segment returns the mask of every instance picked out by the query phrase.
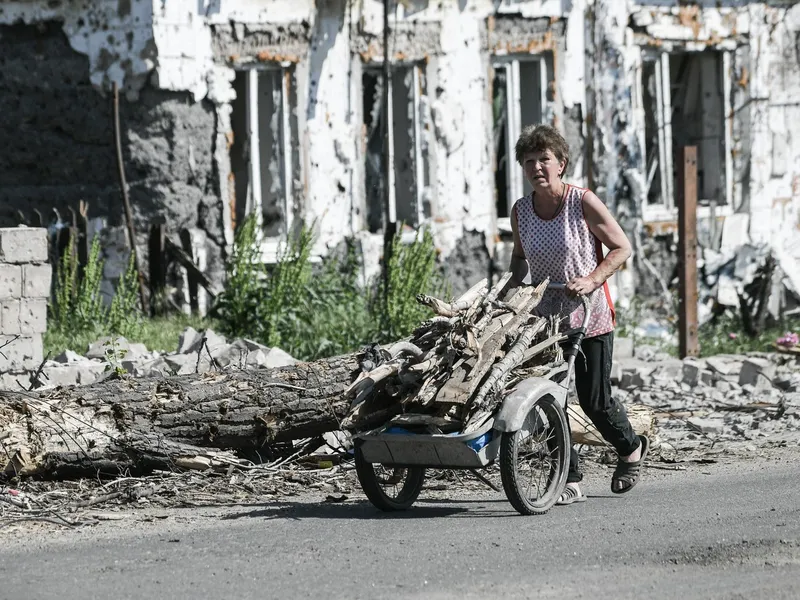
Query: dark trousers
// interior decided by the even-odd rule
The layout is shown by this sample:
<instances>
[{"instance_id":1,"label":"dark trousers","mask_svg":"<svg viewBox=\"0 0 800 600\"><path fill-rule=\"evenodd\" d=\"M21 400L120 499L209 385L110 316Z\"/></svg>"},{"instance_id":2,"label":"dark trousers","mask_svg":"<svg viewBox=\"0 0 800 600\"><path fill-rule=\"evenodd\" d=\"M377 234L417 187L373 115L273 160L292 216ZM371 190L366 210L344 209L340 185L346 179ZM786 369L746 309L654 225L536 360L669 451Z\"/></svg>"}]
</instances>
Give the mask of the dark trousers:
<instances>
[{"instance_id":1,"label":"dark trousers","mask_svg":"<svg viewBox=\"0 0 800 600\"><path fill-rule=\"evenodd\" d=\"M581 408L597 429L601 436L622 456L630 455L639 447L640 441L631 426L624 406L612 397L610 380L613 348L613 332L598 336L584 339L575 362L575 386ZM578 453L573 446L571 450L568 482L578 482L583 479L580 470Z\"/></svg>"}]
</instances>

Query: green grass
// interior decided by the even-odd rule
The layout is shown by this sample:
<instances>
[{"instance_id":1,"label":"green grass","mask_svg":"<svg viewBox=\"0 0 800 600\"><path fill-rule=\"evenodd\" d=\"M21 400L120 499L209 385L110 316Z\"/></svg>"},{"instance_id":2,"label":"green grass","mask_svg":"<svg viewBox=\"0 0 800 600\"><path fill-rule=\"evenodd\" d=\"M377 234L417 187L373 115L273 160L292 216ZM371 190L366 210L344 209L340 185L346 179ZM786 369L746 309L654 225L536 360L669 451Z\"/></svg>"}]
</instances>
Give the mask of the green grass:
<instances>
[{"instance_id":1,"label":"green grass","mask_svg":"<svg viewBox=\"0 0 800 600\"><path fill-rule=\"evenodd\" d=\"M775 352L775 341L787 332L800 332L800 318L795 317L787 320L784 324L768 327L759 335L755 337L748 336L744 331L740 318L736 317L724 317L713 324L709 323L701 326L698 333L699 337L700 355L705 357L720 354L742 354L748 352Z\"/></svg>"},{"instance_id":2,"label":"green grass","mask_svg":"<svg viewBox=\"0 0 800 600\"><path fill-rule=\"evenodd\" d=\"M743 354L749 352L775 352L775 341L788 332L800 333L800 317L789 318L782 324L775 324L767 327L758 336L752 337L745 332L741 319L738 315L724 314L714 322L707 322L699 328L698 337L700 356L707 357L722 354ZM618 310L616 335L620 337L633 337L636 345L648 345L674 356L678 356L678 346L660 339L643 337L635 335L636 326L646 317L655 313L654 306L647 306L640 300L635 297L628 309ZM662 315L660 319L667 329L677 340L677 304L666 311L661 309Z\"/></svg>"},{"instance_id":3,"label":"green grass","mask_svg":"<svg viewBox=\"0 0 800 600\"><path fill-rule=\"evenodd\" d=\"M142 343L146 345L149 350L156 350L162 352L174 352L177 348L179 336L185 328L190 326L198 330L210 328L217 329L218 325L213 319L177 314L166 317L159 317L142 319L139 331L127 338L131 342ZM69 349L83 355L90 344L109 333L97 330L85 329L69 334L59 330L48 330L44 335L44 351L46 355L49 351L51 359L57 356L65 350Z\"/></svg>"}]
</instances>

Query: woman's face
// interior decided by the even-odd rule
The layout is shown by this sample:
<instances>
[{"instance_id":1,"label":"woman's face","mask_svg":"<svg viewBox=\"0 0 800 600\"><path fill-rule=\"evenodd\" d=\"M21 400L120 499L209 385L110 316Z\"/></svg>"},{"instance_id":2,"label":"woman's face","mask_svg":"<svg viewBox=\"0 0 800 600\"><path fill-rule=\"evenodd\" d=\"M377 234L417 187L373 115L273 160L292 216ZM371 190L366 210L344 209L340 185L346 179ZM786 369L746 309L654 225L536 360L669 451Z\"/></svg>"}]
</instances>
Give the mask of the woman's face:
<instances>
[{"instance_id":1,"label":"woman's face","mask_svg":"<svg viewBox=\"0 0 800 600\"><path fill-rule=\"evenodd\" d=\"M551 150L548 149L543 151L531 152L525 154L523 158L523 169L526 178L536 192L551 191L560 192L561 188L560 181L560 177L566 165L566 160L559 161Z\"/></svg>"}]
</instances>

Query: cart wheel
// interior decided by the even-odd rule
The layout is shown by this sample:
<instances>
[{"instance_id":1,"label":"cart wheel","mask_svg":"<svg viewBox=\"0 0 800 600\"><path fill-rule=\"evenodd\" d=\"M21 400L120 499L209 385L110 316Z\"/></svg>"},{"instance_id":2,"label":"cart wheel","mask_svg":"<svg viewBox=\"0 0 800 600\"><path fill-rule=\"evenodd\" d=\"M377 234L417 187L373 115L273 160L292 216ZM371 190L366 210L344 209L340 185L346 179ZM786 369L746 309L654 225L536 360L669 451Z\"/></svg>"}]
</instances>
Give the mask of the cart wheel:
<instances>
[{"instance_id":1,"label":"cart wheel","mask_svg":"<svg viewBox=\"0 0 800 600\"><path fill-rule=\"evenodd\" d=\"M563 409L552 396L544 396L536 402L526 417L522 427L519 431L504 433L501 440L500 457L501 476L504 489L511 504L521 515L545 514L555 503L565 487L569 462L570 439L566 417Z\"/></svg>"},{"instance_id":2,"label":"cart wheel","mask_svg":"<svg viewBox=\"0 0 800 600\"><path fill-rule=\"evenodd\" d=\"M364 459L360 449L355 448L355 463L357 475L364 493L374 506L383 511L398 511L408 509L417 499L422 489L426 469L417 467L406 468L392 467L385 467L380 464L369 463Z\"/></svg>"}]
</instances>

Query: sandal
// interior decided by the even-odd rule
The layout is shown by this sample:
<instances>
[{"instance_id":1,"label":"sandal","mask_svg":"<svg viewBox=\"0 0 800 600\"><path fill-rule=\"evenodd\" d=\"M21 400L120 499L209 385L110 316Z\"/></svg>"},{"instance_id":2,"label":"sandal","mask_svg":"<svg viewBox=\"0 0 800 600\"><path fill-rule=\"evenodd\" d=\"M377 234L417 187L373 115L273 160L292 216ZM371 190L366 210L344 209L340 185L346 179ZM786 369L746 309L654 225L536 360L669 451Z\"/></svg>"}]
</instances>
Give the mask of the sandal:
<instances>
[{"instance_id":1,"label":"sandal","mask_svg":"<svg viewBox=\"0 0 800 600\"><path fill-rule=\"evenodd\" d=\"M582 491L578 483L568 483L558 500L556 502L557 505L568 505L573 503L586 501L587 497Z\"/></svg>"},{"instance_id":2,"label":"sandal","mask_svg":"<svg viewBox=\"0 0 800 600\"><path fill-rule=\"evenodd\" d=\"M621 459L618 460L616 468L612 477L611 486L612 493L620 494L628 492L637 484L640 477L640 471L649 450L649 441L646 436L638 435L641 442L641 456L639 460L635 462L626 462ZM617 486L621 484L621 488Z\"/></svg>"}]
</instances>

